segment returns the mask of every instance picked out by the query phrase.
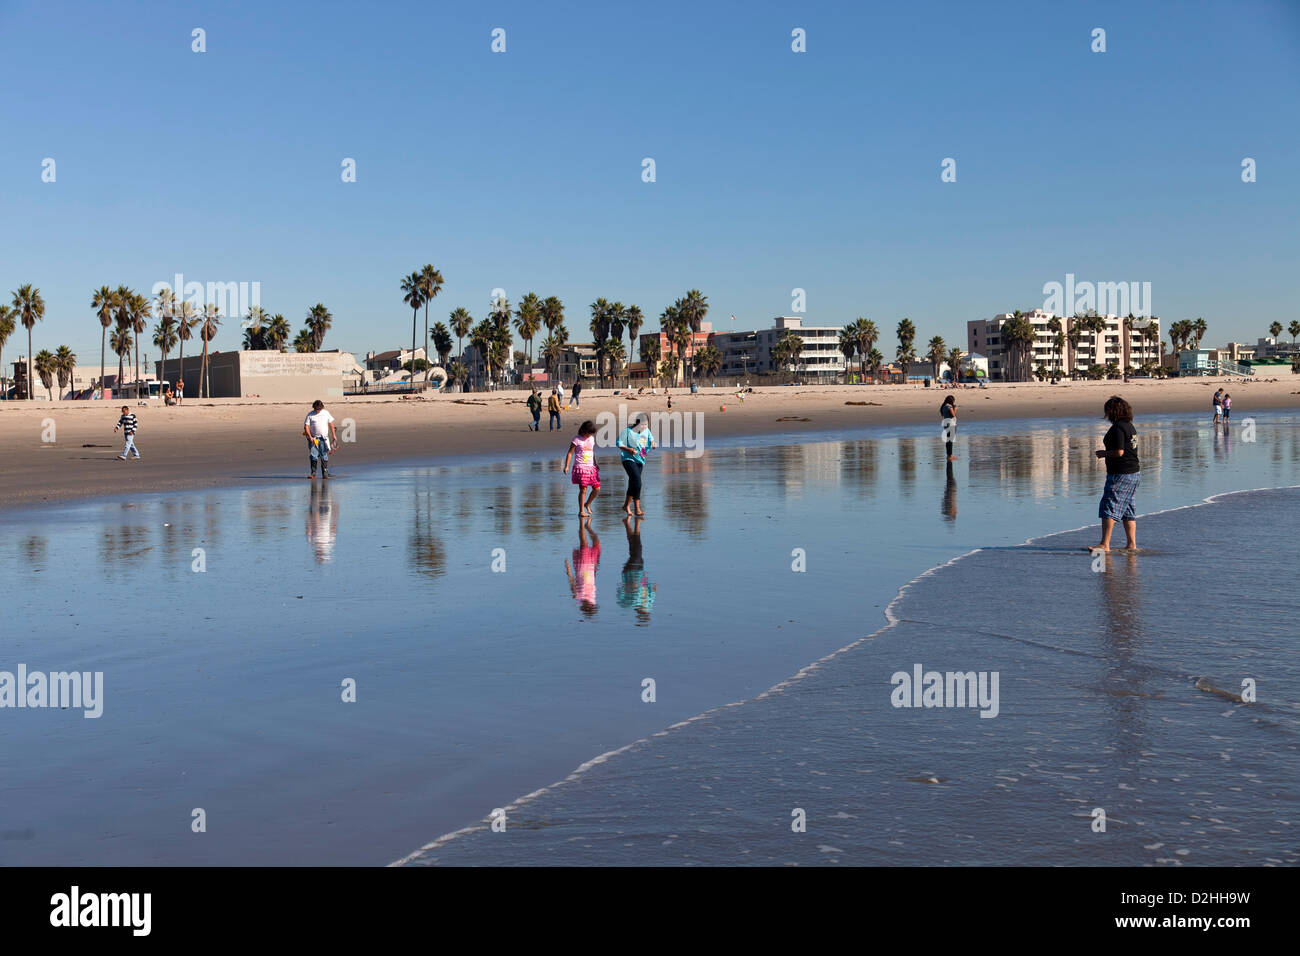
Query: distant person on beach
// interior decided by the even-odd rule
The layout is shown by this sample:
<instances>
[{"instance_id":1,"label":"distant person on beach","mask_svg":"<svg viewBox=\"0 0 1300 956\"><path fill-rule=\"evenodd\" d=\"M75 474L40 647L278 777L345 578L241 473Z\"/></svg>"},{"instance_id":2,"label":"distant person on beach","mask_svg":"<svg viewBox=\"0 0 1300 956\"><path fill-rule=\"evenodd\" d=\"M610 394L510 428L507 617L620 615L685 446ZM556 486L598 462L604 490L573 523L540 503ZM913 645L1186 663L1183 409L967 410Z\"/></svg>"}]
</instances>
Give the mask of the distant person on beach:
<instances>
[{"instance_id":1,"label":"distant person on beach","mask_svg":"<svg viewBox=\"0 0 1300 956\"><path fill-rule=\"evenodd\" d=\"M1231 404L1231 396L1225 392L1223 398L1222 411L1223 421L1226 426L1230 418Z\"/></svg>"},{"instance_id":2,"label":"distant person on beach","mask_svg":"<svg viewBox=\"0 0 1300 956\"><path fill-rule=\"evenodd\" d=\"M1120 396L1113 396L1104 404L1104 415L1112 423L1103 440L1103 449L1096 452L1098 458L1105 459L1107 474L1104 490L1099 507L1099 516L1102 521L1101 543L1090 551L1109 551L1112 532L1116 521L1122 521L1126 536L1126 549L1133 550L1137 548L1135 498L1140 480L1140 463L1132 407Z\"/></svg>"},{"instance_id":3,"label":"distant person on beach","mask_svg":"<svg viewBox=\"0 0 1300 956\"><path fill-rule=\"evenodd\" d=\"M183 378L178 377L178 378L175 388L175 402L177 405L181 405L183 401L184 383Z\"/></svg>"},{"instance_id":4,"label":"distant person on beach","mask_svg":"<svg viewBox=\"0 0 1300 956\"><path fill-rule=\"evenodd\" d=\"M564 385L562 381L558 381L555 390L560 402L561 407L563 407L565 395Z\"/></svg>"},{"instance_id":5,"label":"distant person on beach","mask_svg":"<svg viewBox=\"0 0 1300 956\"><path fill-rule=\"evenodd\" d=\"M528 428L536 432L540 430L540 415L542 407L542 401L535 386L526 401L526 405L530 412L532 417L532 421Z\"/></svg>"},{"instance_id":6,"label":"distant person on beach","mask_svg":"<svg viewBox=\"0 0 1300 956\"><path fill-rule=\"evenodd\" d=\"M1221 388L1214 393L1213 400L1213 408L1214 416L1212 424L1218 424L1222 417L1222 402L1223 390Z\"/></svg>"},{"instance_id":7,"label":"distant person on beach","mask_svg":"<svg viewBox=\"0 0 1300 956\"><path fill-rule=\"evenodd\" d=\"M122 454L118 456L120 460L127 460L129 454L133 454L137 460L142 458L134 443L134 439L138 426L137 416L133 413L129 413L129 406L122 406L120 410L121 414L118 422L114 429L115 434L119 429L123 431L125 438L125 446Z\"/></svg>"},{"instance_id":8,"label":"distant person on beach","mask_svg":"<svg viewBox=\"0 0 1300 956\"><path fill-rule=\"evenodd\" d=\"M626 514L639 517L644 515L641 504L642 473L645 462L645 453L647 449L656 447L655 439L648 427L648 417L643 413L639 413L625 429L618 442L622 465L628 477L628 486L624 504Z\"/></svg>"},{"instance_id":9,"label":"distant person on beach","mask_svg":"<svg viewBox=\"0 0 1300 956\"><path fill-rule=\"evenodd\" d=\"M549 425L548 430L554 430L562 427L561 416L561 403L557 388L552 389L551 395L548 400Z\"/></svg>"},{"instance_id":10,"label":"distant person on beach","mask_svg":"<svg viewBox=\"0 0 1300 956\"><path fill-rule=\"evenodd\" d=\"M576 408L580 407L580 395L583 389L583 384L581 378L577 378L572 388L572 393L573 407Z\"/></svg>"},{"instance_id":11,"label":"distant person on beach","mask_svg":"<svg viewBox=\"0 0 1300 956\"><path fill-rule=\"evenodd\" d=\"M953 454L957 415L956 400L955 396L949 395L944 400L940 408L942 434L945 441L945 446L948 463L956 460Z\"/></svg>"},{"instance_id":12,"label":"distant person on beach","mask_svg":"<svg viewBox=\"0 0 1300 956\"><path fill-rule=\"evenodd\" d=\"M303 434L307 437L309 444L310 477L315 478L318 460L320 464L322 479L328 479L328 461L332 445L338 445L337 433L334 426L334 417L326 409L323 401L316 399L304 422Z\"/></svg>"},{"instance_id":13,"label":"distant person on beach","mask_svg":"<svg viewBox=\"0 0 1300 956\"><path fill-rule=\"evenodd\" d=\"M593 618L597 609L596 573L598 569L600 554L600 542L598 536L589 526L589 521L585 520L579 524L579 547L572 551L572 566L566 558L565 567L571 592L584 616ZM588 541L588 532L592 540Z\"/></svg>"},{"instance_id":14,"label":"distant person on beach","mask_svg":"<svg viewBox=\"0 0 1300 956\"><path fill-rule=\"evenodd\" d=\"M578 435L572 440L565 457L562 469L563 473L568 473L571 461L573 466L571 482L578 486L579 515L587 517L591 515L590 506L601 486L598 467L595 460L595 437L597 429L592 421L588 420L581 424ZM587 498L584 503L584 492Z\"/></svg>"}]
</instances>

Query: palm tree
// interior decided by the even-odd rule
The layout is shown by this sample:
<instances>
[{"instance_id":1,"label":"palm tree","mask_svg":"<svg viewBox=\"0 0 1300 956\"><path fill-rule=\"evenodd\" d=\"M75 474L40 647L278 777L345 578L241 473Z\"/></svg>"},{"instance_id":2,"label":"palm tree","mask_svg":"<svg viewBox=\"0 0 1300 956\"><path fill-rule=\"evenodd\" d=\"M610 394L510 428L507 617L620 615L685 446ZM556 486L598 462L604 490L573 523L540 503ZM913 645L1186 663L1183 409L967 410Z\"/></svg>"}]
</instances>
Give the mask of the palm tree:
<instances>
[{"instance_id":1,"label":"palm tree","mask_svg":"<svg viewBox=\"0 0 1300 956\"><path fill-rule=\"evenodd\" d=\"M947 364L950 371L952 384L959 383L961 363L964 353L959 347L954 347L949 350L947 357Z\"/></svg>"},{"instance_id":2,"label":"palm tree","mask_svg":"<svg viewBox=\"0 0 1300 956\"><path fill-rule=\"evenodd\" d=\"M324 337L332 324L332 314L323 304L319 302L311 308L305 321L306 327L311 334L313 346L311 352L318 352L322 350Z\"/></svg>"},{"instance_id":3,"label":"palm tree","mask_svg":"<svg viewBox=\"0 0 1300 956\"><path fill-rule=\"evenodd\" d=\"M657 373L660 360L660 344L658 338L650 338L640 343L639 355L646 367L648 376L652 381L657 379Z\"/></svg>"},{"instance_id":4,"label":"palm tree","mask_svg":"<svg viewBox=\"0 0 1300 956\"><path fill-rule=\"evenodd\" d=\"M1295 346L1297 337L1300 336L1300 321L1292 320L1289 324L1287 331L1293 339L1293 350Z\"/></svg>"},{"instance_id":5,"label":"palm tree","mask_svg":"<svg viewBox=\"0 0 1300 956\"><path fill-rule=\"evenodd\" d=\"M35 371L47 391L47 400L52 400L52 389L54 377L57 371L57 361L54 355L44 348L35 356L34 365Z\"/></svg>"},{"instance_id":6,"label":"palm tree","mask_svg":"<svg viewBox=\"0 0 1300 956\"><path fill-rule=\"evenodd\" d=\"M498 301L498 306L489 319L488 353L490 358L489 372L495 370L495 376L490 379L495 382L499 381L513 353L513 336L510 325L511 312L508 301L503 298Z\"/></svg>"},{"instance_id":7,"label":"palm tree","mask_svg":"<svg viewBox=\"0 0 1300 956\"><path fill-rule=\"evenodd\" d=\"M896 334L899 341L899 345L896 351L896 359L902 368L904 385L906 384L909 365L915 360L915 352L913 346L916 333L915 325L906 317L897 325Z\"/></svg>"},{"instance_id":8,"label":"palm tree","mask_svg":"<svg viewBox=\"0 0 1300 956\"><path fill-rule=\"evenodd\" d=\"M67 345L60 345L54 355L55 369L57 376L61 397L72 382L76 363L76 356Z\"/></svg>"},{"instance_id":9,"label":"palm tree","mask_svg":"<svg viewBox=\"0 0 1300 956\"><path fill-rule=\"evenodd\" d=\"M130 300L130 321L133 334L135 367L135 397L138 398L140 393L141 376L139 354L139 334L147 329L147 322L151 315L151 304L147 298L137 293L132 293Z\"/></svg>"},{"instance_id":10,"label":"palm tree","mask_svg":"<svg viewBox=\"0 0 1300 956\"><path fill-rule=\"evenodd\" d=\"M636 345L640 330L644 324L644 316L639 306L631 305L624 311L624 319L629 337L629 344L627 353L629 361L638 351Z\"/></svg>"},{"instance_id":11,"label":"palm tree","mask_svg":"<svg viewBox=\"0 0 1300 956\"><path fill-rule=\"evenodd\" d=\"M659 378L668 382L676 382L680 361L679 355L675 353L671 352L659 363Z\"/></svg>"},{"instance_id":12,"label":"palm tree","mask_svg":"<svg viewBox=\"0 0 1300 956\"><path fill-rule=\"evenodd\" d=\"M0 353L15 329L15 314L9 306L0 304ZM6 394L5 385L6 380L3 374L3 365L0 361L0 398Z\"/></svg>"},{"instance_id":13,"label":"palm tree","mask_svg":"<svg viewBox=\"0 0 1300 956\"><path fill-rule=\"evenodd\" d=\"M263 333L263 340L266 347L274 351L284 351L292 333L290 325L283 315L277 313L269 321Z\"/></svg>"},{"instance_id":14,"label":"palm tree","mask_svg":"<svg viewBox=\"0 0 1300 956\"><path fill-rule=\"evenodd\" d=\"M463 339L469 332L474 323L472 317L466 308L457 308L450 313L449 317L450 329L458 338L458 359L463 359Z\"/></svg>"},{"instance_id":15,"label":"palm tree","mask_svg":"<svg viewBox=\"0 0 1300 956\"><path fill-rule=\"evenodd\" d=\"M450 332L445 323L438 321L434 326L431 333L431 337L438 356L439 364L445 368L453 345Z\"/></svg>"},{"instance_id":16,"label":"palm tree","mask_svg":"<svg viewBox=\"0 0 1300 956\"><path fill-rule=\"evenodd\" d=\"M1203 318L1199 317L1192 322L1192 327L1196 349L1199 350L1201 342L1208 330L1208 324Z\"/></svg>"},{"instance_id":17,"label":"palm tree","mask_svg":"<svg viewBox=\"0 0 1300 956\"><path fill-rule=\"evenodd\" d=\"M450 362L446 367L448 388L450 389L458 384L463 383L467 378L467 371L463 363L459 358Z\"/></svg>"},{"instance_id":18,"label":"palm tree","mask_svg":"<svg viewBox=\"0 0 1300 956\"><path fill-rule=\"evenodd\" d=\"M936 335L929 341L926 356L931 363L933 371L933 377L937 382L940 378L940 372L948 357L948 350L944 339L940 336Z\"/></svg>"},{"instance_id":19,"label":"palm tree","mask_svg":"<svg viewBox=\"0 0 1300 956\"><path fill-rule=\"evenodd\" d=\"M1053 332L1053 345L1055 354L1053 361L1055 367L1059 369L1063 363L1063 347L1065 338L1063 333L1062 318L1057 316L1052 316L1046 324L1049 331Z\"/></svg>"},{"instance_id":20,"label":"palm tree","mask_svg":"<svg viewBox=\"0 0 1300 956\"><path fill-rule=\"evenodd\" d=\"M792 332L787 331L780 338L772 350L773 363L780 369L791 371L801 358L804 348L804 342L802 338Z\"/></svg>"},{"instance_id":21,"label":"palm tree","mask_svg":"<svg viewBox=\"0 0 1300 956\"><path fill-rule=\"evenodd\" d=\"M428 309L430 303L440 291L445 282L439 270L427 263L420 271L421 288L425 313L425 334L424 341L427 345L429 338ZM426 347L425 383L428 383L432 363L427 361L428 352ZM414 354L412 359L414 363Z\"/></svg>"},{"instance_id":22,"label":"palm tree","mask_svg":"<svg viewBox=\"0 0 1300 956\"><path fill-rule=\"evenodd\" d=\"M839 349L844 356L847 370L852 360L857 349L857 335L854 329L854 324L850 323L844 327L839 332L838 341Z\"/></svg>"},{"instance_id":23,"label":"palm tree","mask_svg":"<svg viewBox=\"0 0 1300 956\"><path fill-rule=\"evenodd\" d=\"M412 363L415 359L417 328L420 307L424 304L424 281L420 272L416 271L403 278L400 287L403 294L403 301L413 309L412 334ZM410 378L410 383L414 386L414 364L412 364L412 372Z\"/></svg>"},{"instance_id":24,"label":"palm tree","mask_svg":"<svg viewBox=\"0 0 1300 956\"><path fill-rule=\"evenodd\" d=\"M1279 321L1273 321L1270 325L1268 329L1270 336L1276 340L1280 337L1284 329L1283 324Z\"/></svg>"},{"instance_id":25,"label":"palm tree","mask_svg":"<svg viewBox=\"0 0 1300 956\"><path fill-rule=\"evenodd\" d=\"M160 378L165 378L165 364L170 351L175 348L178 341L177 324L176 320L169 314L164 314L159 320L158 325L154 328L153 344L161 350L162 362L160 367L162 371Z\"/></svg>"},{"instance_id":26,"label":"palm tree","mask_svg":"<svg viewBox=\"0 0 1300 956\"><path fill-rule=\"evenodd\" d=\"M192 338L195 327L199 322L194 304L187 300L180 303L176 313L177 331L179 348L178 353L178 369L177 376L178 380L183 382L183 357L184 343Z\"/></svg>"},{"instance_id":27,"label":"palm tree","mask_svg":"<svg viewBox=\"0 0 1300 956\"><path fill-rule=\"evenodd\" d=\"M121 322L115 322L114 329L110 336L110 348L118 355L119 365L115 388L120 391L124 373L124 356L130 355L131 345L131 333L129 327Z\"/></svg>"},{"instance_id":28,"label":"palm tree","mask_svg":"<svg viewBox=\"0 0 1300 956\"><path fill-rule=\"evenodd\" d=\"M261 306L251 306L246 315L246 326L244 334L243 344L244 350L265 350L267 347L265 335L265 325L268 321L266 312Z\"/></svg>"},{"instance_id":29,"label":"palm tree","mask_svg":"<svg viewBox=\"0 0 1300 956\"><path fill-rule=\"evenodd\" d=\"M553 335L556 329L562 326L564 321L564 307L562 302L557 296L548 296L542 304L542 321L549 335Z\"/></svg>"},{"instance_id":30,"label":"palm tree","mask_svg":"<svg viewBox=\"0 0 1300 956\"><path fill-rule=\"evenodd\" d=\"M485 318L475 325L470 334L471 345L476 351L476 355L482 363L489 382L491 380L490 357L490 345L492 337L492 329L489 319ZM478 386L482 382L476 382L472 385ZM476 362L474 368L480 363Z\"/></svg>"},{"instance_id":31,"label":"palm tree","mask_svg":"<svg viewBox=\"0 0 1300 956\"><path fill-rule=\"evenodd\" d=\"M553 370L557 369L565 344L554 334L548 336L541 342L540 356L544 361L548 379L553 378Z\"/></svg>"},{"instance_id":32,"label":"palm tree","mask_svg":"<svg viewBox=\"0 0 1300 956\"><path fill-rule=\"evenodd\" d=\"M303 327L295 337L293 341L293 345L295 353L311 353L316 352L315 341L314 335L309 327Z\"/></svg>"},{"instance_id":33,"label":"palm tree","mask_svg":"<svg viewBox=\"0 0 1300 956\"><path fill-rule=\"evenodd\" d=\"M28 333L28 397L34 401L34 368L32 356L32 330L36 322L44 318L45 304L38 288L34 288L31 284L25 284L12 293L12 307L19 320Z\"/></svg>"},{"instance_id":34,"label":"palm tree","mask_svg":"<svg viewBox=\"0 0 1300 956\"><path fill-rule=\"evenodd\" d=\"M114 293L105 285L92 293L91 308L96 310L96 314L101 324L101 373L98 384L101 398L103 398L107 334L114 321Z\"/></svg>"},{"instance_id":35,"label":"palm tree","mask_svg":"<svg viewBox=\"0 0 1300 956\"><path fill-rule=\"evenodd\" d=\"M208 303L204 308L199 329L199 333L203 346L201 366L201 379L200 383L203 397L211 398L210 389L209 344L216 334L221 321L221 317L218 307L215 303Z\"/></svg>"},{"instance_id":36,"label":"palm tree","mask_svg":"<svg viewBox=\"0 0 1300 956\"><path fill-rule=\"evenodd\" d=\"M715 375L722 364L722 356L718 349L711 345L706 345L695 354L694 361L698 371L704 378L711 378Z\"/></svg>"},{"instance_id":37,"label":"palm tree","mask_svg":"<svg viewBox=\"0 0 1300 956\"><path fill-rule=\"evenodd\" d=\"M686 367L687 361L687 351L692 338L689 326L684 319L678 317L675 322L673 330L670 336L670 341L676 349L676 361L673 366L681 376L684 385L688 371Z\"/></svg>"},{"instance_id":38,"label":"palm tree","mask_svg":"<svg viewBox=\"0 0 1300 956\"><path fill-rule=\"evenodd\" d=\"M533 339L542 326L542 302L536 293L529 292L521 300L517 310L515 326L522 340L527 346L528 363L531 371L533 351Z\"/></svg>"},{"instance_id":39,"label":"palm tree","mask_svg":"<svg viewBox=\"0 0 1300 956\"><path fill-rule=\"evenodd\" d=\"M612 306L605 298L601 297L590 305L591 319L589 325L597 355L600 386L604 388L604 354L602 350L603 344L609 336L612 316Z\"/></svg>"},{"instance_id":40,"label":"palm tree","mask_svg":"<svg viewBox=\"0 0 1300 956\"><path fill-rule=\"evenodd\" d=\"M610 337L603 343L600 354L601 359L609 361L611 378L616 378L621 367L626 358L626 350L620 337Z\"/></svg>"},{"instance_id":41,"label":"palm tree","mask_svg":"<svg viewBox=\"0 0 1300 956\"><path fill-rule=\"evenodd\" d=\"M695 354L695 336L704 328L704 317L709 314L709 300L697 289L692 289L678 300L678 313L691 331L690 343L692 356ZM692 370L692 381L695 375Z\"/></svg>"},{"instance_id":42,"label":"palm tree","mask_svg":"<svg viewBox=\"0 0 1300 956\"><path fill-rule=\"evenodd\" d=\"M873 350L875 343L879 336L878 328L874 322L864 317L859 317L853 324L856 340L857 354L859 355L860 371L865 378L865 364Z\"/></svg>"},{"instance_id":43,"label":"palm tree","mask_svg":"<svg viewBox=\"0 0 1300 956\"><path fill-rule=\"evenodd\" d=\"M868 355L868 361L873 377L873 381L878 381L880 370L884 363L884 358L878 349L872 348Z\"/></svg>"},{"instance_id":44,"label":"palm tree","mask_svg":"<svg viewBox=\"0 0 1300 956\"><path fill-rule=\"evenodd\" d=\"M1009 381L1029 381L1032 369L1032 350L1036 337L1036 331L1030 321L1026 319L1020 311L1016 310L1011 319L1003 323L1001 330L1001 337L1008 356Z\"/></svg>"},{"instance_id":45,"label":"palm tree","mask_svg":"<svg viewBox=\"0 0 1300 956\"><path fill-rule=\"evenodd\" d=\"M160 319L172 319L172 325L174 329L177 306L177 298L171 287L163 286L160 290L155 300L158 315ZM164 366L161 367L160 378L165 376L165 354L164 356Z\"/></svg>"}]
</instances>

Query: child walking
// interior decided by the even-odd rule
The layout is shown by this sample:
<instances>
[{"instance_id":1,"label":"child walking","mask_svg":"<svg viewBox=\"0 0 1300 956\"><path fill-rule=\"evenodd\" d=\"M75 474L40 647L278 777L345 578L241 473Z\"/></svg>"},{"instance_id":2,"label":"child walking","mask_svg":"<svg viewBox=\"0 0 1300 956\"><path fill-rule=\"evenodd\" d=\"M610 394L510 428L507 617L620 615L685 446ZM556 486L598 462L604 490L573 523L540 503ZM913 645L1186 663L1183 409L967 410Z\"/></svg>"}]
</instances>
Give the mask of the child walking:
<instances>
[{"instance_id":1,"label":"child walking","mask_svg":"<svg viewBox=\"0 0 1300 956\"><path fill-rule=\"evenodd\" d=\"M641 504L642 474L645 462L646 449L656 447L654 436L649 430L647 416L643 413L636 415L633 421L620 436L618 445L622 461L622 465L628 477L628 486L623 509L627 515L640 517L644 515ZM636 510L632 511L634 503Z\"/></svg>"},{"instance_id":2,"label":"child walking","mask_svg":"<svg viewBox=\"0 0 1300 956\"><path fill-rule=\"evenodd\" d=\"M127 460L129 454L133 454L137 460L142 458L134 442L134 437L138 427L137 417L134 413L130 413L128 405L120 408L121 414L118 422L114 429L115 434L119 429L123 431L125 438L125 446L122 454L118 456L120 460Z\"/></svg>"},{"instance_id":3,"label":"child walking","mask_svg":"<svg viewBox=\"0 0 1300 956\"><path fill-rule=\"evenodd\" d=\"M581 424L578 435L572 440L564 460L562 471L568 473L571 461L573 465L571 482L578 486L579 516L591 516L590 506L600 488L599 470L594 458L596 426L589 419ZM587 495L584 503L584 491Z\"/></svg>"},{"instance_id":4,"label":"child walking","mask_svg":"<svg viewBox=\"0 0 1300 956\"><path fill-rule=\"evenodd\" d=\"M1112 423L1103 440L1104 449L1096 451L1097 458L1106 460L1107 477L1099 509L1102 526L1101 543L1090 551L1109 551L1112 532L1116 521L1122 521L1126 536L1126 550L1137 550L1135 497L1140 481L1140 464L1136 432L1132 423L1133 413L1131 406L1119 396L1113 396L1104 404L1104 415Z\"/></svg>"}]
</instances>

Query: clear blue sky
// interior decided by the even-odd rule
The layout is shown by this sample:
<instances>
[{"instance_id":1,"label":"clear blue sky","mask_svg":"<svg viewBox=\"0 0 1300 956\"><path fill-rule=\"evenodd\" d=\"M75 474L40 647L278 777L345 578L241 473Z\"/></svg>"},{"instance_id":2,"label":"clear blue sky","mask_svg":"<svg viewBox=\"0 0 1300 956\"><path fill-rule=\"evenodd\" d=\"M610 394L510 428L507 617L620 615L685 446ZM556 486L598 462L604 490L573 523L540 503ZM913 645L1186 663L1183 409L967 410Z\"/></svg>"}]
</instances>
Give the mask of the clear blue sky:
<instances>
[{"instance_id":1,"label":"clear blue sky","mask_svg":"<svg viewBox=\"0 0 1300 956\"><path fill-rule=\"evenodd\" d=\"M60 3L1 0L0 292L34 282L49 305L35 348L70 344L86 365L98 360L100 331L89 305L93 288L124 283L146 293L156 281L260 281L263 306L300 325L310 305L322 300L335 315L325 346L364 352L410 342L410 314L399 297L400 276L431 261L447 279L431 317L463 305L482 318L493 287L562 297L572 338L587 338L588 304L599 295L642 306L653 329L664 306L693 286L708 295L715 329L762 327L791 308L791 288L806 289L808 322L838 325L865 314L889 331L906 314L923 342L935 333L964 346L966 320L1043 304L1042 285L1052 280L1149 281L1161 319L1207 318L1210 344L1258 338L1273 319L1296 319L1300 250L1300 1L1286 0L1133 2L683 3ZM239 323L228 320L214 347L237 348ZM21 329L4 350L6 364L27 349ZM342 158L356 158L358 182L340 182ZM957 183L939 182L944 157L957 159ZM1106 29L1107 53L1090 52L1092 28ZM207 53L191 53L192 28L206 29ZM641 182L642 157L656 159L657 183ZM807 30L807 53L791 52L792 28ZM507 30L507 53L490 52L494 27ZM1258 182L1241 182L1242 158L1256 159ZM56 159L57 182L41 183L43 158Z\"/></svg>"}]
</instances>

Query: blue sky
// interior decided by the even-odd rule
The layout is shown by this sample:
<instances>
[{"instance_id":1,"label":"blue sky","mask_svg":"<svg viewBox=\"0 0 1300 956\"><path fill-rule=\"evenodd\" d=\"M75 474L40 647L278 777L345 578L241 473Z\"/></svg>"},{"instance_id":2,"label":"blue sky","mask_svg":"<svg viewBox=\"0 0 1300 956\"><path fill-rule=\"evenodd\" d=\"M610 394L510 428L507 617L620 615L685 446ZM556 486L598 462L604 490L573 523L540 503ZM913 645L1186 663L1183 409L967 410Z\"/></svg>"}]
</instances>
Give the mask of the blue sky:
<instances>
[{"instance_id":1,"label":"blue sky","mask_svg":"<svg viewBox=\"0 0 1300 956\"><path fill-rule=\"evenodd\" d=\"M1149 281L1162 319L1207 318L1210 344L1258 338L1272 319L1295 320L1300 198L1300 5L1296 0L1134 2L682 3L62 3L1 0L0 293L31 281L48 302L35 348L70 344L86 364L99 353L99 326L88 304L94 287L124 283L144 292L180 271L191 281L260 281L263 306L299 325L317 300L335 315L325 346L364 352L410 342L410 315L398 291L401 275L432 261L447 279L430 317L464 306L481 318L494 288L562 297L572 338L587 338L588 304L598 296L639 304L651 318L692 286L708 295L715 329L762 327L791 309L791 289L805 288L809 323L839 325L865 314L889 331L906 314L924 341L935 333L964 346L966 320L1041 305L1046 281ZM214 347L237 348L239 323L228 319ZM343 157L357 160L357 183L340 182ZM1256 159L1258 182L1241 182L1242 158ZM957 160L957 182L939 181L943 158ZM1092 28L1106 29L1106 53L1090 52ZM3 350L7 363L27 348L21 332ZM807 30L807 53L791 52L793 28ZM642 158L655 158L657 182L641 182ZM506 29L506 53L491 52L491 30ZM207 53L191 52L193 28L206 30ZM56 159L57 182L41 182L43 158Z\"/></svg>"}]
</instances>

